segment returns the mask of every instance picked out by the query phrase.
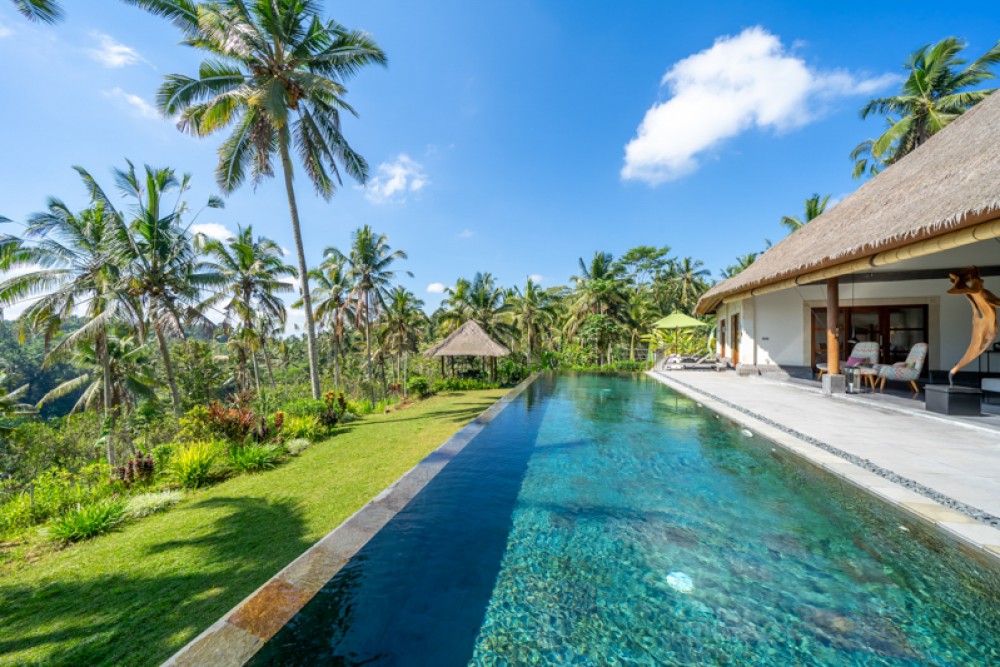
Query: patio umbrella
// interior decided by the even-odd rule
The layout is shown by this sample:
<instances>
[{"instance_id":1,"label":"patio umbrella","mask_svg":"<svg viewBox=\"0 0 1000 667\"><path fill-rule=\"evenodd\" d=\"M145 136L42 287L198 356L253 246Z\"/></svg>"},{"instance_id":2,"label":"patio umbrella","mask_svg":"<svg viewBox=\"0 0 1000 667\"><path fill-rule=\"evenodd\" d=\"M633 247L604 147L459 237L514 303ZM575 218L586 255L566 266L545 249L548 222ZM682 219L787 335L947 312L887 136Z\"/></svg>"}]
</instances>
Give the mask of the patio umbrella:
<instances>
[{"instance_id":1,"label":"patio umbrella","mask_svg":"<svg viewBox=\"0 0 1000 667\"><path fill-rule=\"evenodd\" d=\"M707 324L683 313L675 312L655 322L653 326L657 329L674 330L675 334L675 353L678 348L678 331L682 329L689 329L707 326Z\"/></svg>"}]
</instances>

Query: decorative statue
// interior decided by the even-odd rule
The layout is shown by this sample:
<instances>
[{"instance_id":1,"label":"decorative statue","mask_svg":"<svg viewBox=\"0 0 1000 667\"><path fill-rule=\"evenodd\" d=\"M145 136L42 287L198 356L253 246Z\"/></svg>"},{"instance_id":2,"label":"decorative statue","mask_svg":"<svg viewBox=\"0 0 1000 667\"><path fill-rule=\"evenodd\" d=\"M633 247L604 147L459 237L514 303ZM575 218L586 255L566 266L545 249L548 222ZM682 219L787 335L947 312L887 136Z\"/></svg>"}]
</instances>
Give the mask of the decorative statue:
<instances>
[{"instance_id":1,"label":"decorative statue","mask_svg":"<svg viewBox=\"0 0 1000 667\"><path fill-rule=\"evenodd\" d=\"M949 373L949 381L963 367L981 355L990 345L997 335L998 327L996 308L1000 306L1000 298L985 288L977 267L970 267L957 274L949 274L953 287L948 290L947 294L964 294L970 303L973 311L973 324L972 339L965 354Z\"/></svg>"}]
</instances>

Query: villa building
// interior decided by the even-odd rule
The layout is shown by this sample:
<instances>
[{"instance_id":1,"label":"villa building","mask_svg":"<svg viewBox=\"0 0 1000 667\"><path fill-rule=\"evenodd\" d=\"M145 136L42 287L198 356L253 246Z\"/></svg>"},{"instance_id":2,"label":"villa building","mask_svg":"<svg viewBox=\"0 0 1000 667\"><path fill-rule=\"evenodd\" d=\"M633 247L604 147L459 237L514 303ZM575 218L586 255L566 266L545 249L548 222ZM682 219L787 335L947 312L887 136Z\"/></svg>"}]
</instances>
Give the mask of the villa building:
<instances>
[{"instance_id":1,"label":"villa building","mask_svg":"<svg viewBox=\"0 0 1000 667\"><path fill-rule=\"evenodd\" d=\"M711 288L699 301L697 314L716 313L718 352L746 374L780 369L797 376L815 372L818 363L836 364L846 358L854 342L877 341L882 364L902 361L916 342L929 344L923 379L942 381L968 348L972 331L972 310L966 297L946 293L952 286L948 274L976 266L988 289L1000 294L1000 95L993 95L810 223L775 245L744 271ZM986 374L1000 374L1000 353L985 353L958 376L959 382L975 384Z\"/></svg>"}]
</instances>

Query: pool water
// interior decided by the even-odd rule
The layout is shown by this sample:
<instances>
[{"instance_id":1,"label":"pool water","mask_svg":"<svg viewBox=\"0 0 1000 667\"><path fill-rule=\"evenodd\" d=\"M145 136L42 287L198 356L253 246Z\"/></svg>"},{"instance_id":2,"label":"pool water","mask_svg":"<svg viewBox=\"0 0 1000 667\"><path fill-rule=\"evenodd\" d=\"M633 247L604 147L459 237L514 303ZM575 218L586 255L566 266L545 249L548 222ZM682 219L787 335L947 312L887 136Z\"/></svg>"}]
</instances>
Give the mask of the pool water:
<instances>
[{"instance_id":1,"label":"pool water","mask_svg":"<svg viewBox=\"0 0 1000 667\"><path fill-rule=\"evenodd\" d=\"M981 665L1000 664L1000 573L842 483L796 465L760 437L753 437L684 397L643 376L564 375L541 376L440 472L250 663L258 665Z\"/></svg>"}]
</instances>

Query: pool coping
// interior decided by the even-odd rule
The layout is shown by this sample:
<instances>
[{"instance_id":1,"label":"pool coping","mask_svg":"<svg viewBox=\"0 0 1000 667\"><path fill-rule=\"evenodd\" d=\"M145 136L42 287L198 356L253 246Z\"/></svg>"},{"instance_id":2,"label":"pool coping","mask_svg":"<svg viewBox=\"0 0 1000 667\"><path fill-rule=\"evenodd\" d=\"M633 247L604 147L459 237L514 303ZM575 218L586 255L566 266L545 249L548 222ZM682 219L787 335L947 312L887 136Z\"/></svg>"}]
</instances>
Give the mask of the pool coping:
<instances>
[{"instance_id":1,"label":"pool coping","mask_svg":"<svg viewBox=\"0 0 1000 667\"><path fill-rule=\"evenodd\" d=\"M724 400L680 380L649 370L648 376L710 409L722 417L778 445L792 456L870 495L924 526L933 530L968 554L1000 569L1000 530L949 507L926 495L918 493L892 480L876 474L837 454L836 448L810 442L811 438L783 429L778 423L760 415L734 407Z\"/></svg>"},{"instance_id":2,"label":"pool coping","mask_svg":"<svg viewBox=\"0 0 1000 667\"><path fill-rule=\"evenodd\" d=\"M486 409L389 486L284 568L164 662L163 666L180 667L196 666L233 667L245 664L312 599L327 582L331 579L463 449L541 374L533 373Z\"/></svg>"}]
</instances>

